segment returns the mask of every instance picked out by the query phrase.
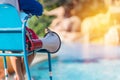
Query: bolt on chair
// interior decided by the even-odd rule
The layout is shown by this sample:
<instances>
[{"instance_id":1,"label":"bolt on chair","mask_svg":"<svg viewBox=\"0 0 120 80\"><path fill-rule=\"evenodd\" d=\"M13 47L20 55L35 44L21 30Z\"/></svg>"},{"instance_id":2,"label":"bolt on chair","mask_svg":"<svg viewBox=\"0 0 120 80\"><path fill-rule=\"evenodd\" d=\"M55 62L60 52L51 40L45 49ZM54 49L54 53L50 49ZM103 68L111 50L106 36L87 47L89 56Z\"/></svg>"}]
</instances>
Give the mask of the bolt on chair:
<instances>
[{"instance_id":1,"label":"bolt on chair","mask_svg":"<svg viewBox=\"0 0 120 80\"><path fill-rule=\"evenodd\" d=\"M52 75L51 58L51 53L54 53L58 51L60 47L61 43L59 36L55 33L48 30L48 32L46 36L41 41L40 39L41 43L38 48L32 48L32 50L30 51L26 49L27 45L26 47L26 22L27 20L23 22L21 20L19 16L19 14L16 8L13 6L9 4L0 4L0 49L2 52L1 54L0 52L0 56L2 56L4 61L5 79L5 80L9 80L8 77L7 67L6 56L12 56L23 57L24 61L25 68L26 70L27 80L31 80L31 76L28 63L28 56L32 54L33 50L35 52L39 51L37 52L43 52L48 53L48 60L49 66L50 80L52 80ZM58 42L58 44L55 51L50 51L46 46L46 49L41 47L49 44L50 43L51 45L51 41L47 41L50 40L52 40L47 38L49 37L50 39L50 34L51 36L55 36L59 39L56 41L54 41L57 38L53 39L53 43L54 42ZM9 53L6 51L10 51L14 53ZM49 39L47 40L45 40L45 39ZM34 41L33 44L34 46Z\"/></svg>"}]
</instances>

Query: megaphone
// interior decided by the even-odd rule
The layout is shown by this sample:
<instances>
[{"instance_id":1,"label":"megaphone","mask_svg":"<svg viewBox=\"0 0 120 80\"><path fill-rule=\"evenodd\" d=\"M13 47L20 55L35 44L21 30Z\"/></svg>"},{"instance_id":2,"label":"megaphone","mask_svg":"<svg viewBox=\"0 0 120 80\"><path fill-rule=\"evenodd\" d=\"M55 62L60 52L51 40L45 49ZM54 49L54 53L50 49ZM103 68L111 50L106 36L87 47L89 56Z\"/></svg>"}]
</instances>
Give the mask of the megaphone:
<instances>
[{"instance_id":1,"label":"megaphone","mask_svg":"<svg viewBox=\"0 0 120 80\"><path fill-rule=\"evenodd\" d=\"M42 49L46 49L48 51L52 53L56 53L60 48L61 44L61 40L58 34L54 32L51 31L47 33L44 38L41 39L42 43Z\"/></svg>"},{"instance_id":2,"label":"megaphone","mask_svg":"<svg viewBox=\"0 0 120 80\"><path fill-rule=\"evenodd\" d=\"M51 53L56 53L60 48L61 44L61 40L58 34L48 29L46 30L48 31L43 38L39 39L35 32L31 29L29 28L25 28L27 29L26 37L27 39L26 40L27 46L28 44L27 50L30 51L39 50L43 49L46 50Z\"/></svg>"}]
</instances>

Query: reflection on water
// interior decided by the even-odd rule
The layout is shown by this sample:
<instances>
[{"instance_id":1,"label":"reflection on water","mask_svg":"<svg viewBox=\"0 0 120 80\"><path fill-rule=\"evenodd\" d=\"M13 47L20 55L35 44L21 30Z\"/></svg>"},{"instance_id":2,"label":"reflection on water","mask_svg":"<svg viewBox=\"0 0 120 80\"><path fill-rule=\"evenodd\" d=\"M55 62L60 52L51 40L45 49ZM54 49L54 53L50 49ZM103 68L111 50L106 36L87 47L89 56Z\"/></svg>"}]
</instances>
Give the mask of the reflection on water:
<instances>
[{"instance_id":1,"label":"reflection on water","mask_svg":"<svg viewBox=\"0 0 120 80\"><path fill-rule=\"evenodd\" d=\"M119 77L120 71L120 60L101 60L98 62L92 62L88 63L80 62L70 62L60 61L56 59L52 59L52 68L53 76L53 80L120 80L120 75ZM45 61L41 63L39 63L35 65L30 68L32 77L35 79L33 80L49 80L48 67L48 63L49 62Z\"/></svg>"},{"instance_id":2,"label":"reflection on water","mask_svg":"<svg viewBox=\"0 0 120 80\"><path fill-rule=\"evenodd\" d=\"M81 44L75 43L73 44L63 44L60 50L57 54L58 54L58 58L56 59L52 59L52 66L53 76L53 80L120 80L120 75L119 77L120 71L120 60L115 58L119 58L120 55L118 54L120 53L119 46L109 46L93 45L87 44L83 45ZM30 68L31 70L32 77L36 80L49 80L48 69L48 63L49 62L45 61L41 63L39 63L35 65ZM86 60L88 60L91 62L87 62L86 64ZM91 60L93 61L90 61Z\"/></svg>"},{"instance_id":3,"label":"reflection on water","mask_svg":"<svg viewBox=\"0 0 120 80\"><path fill-rule=\"evenodd\" d=\"M101 59L115 59L120 57L120 46L105 46L101 45L89 44L72 43L66 44L68 43L63 43L61 48L59 52L58 53L59 59L62 60L86 60Z\"/></svg>"}]
</instances>

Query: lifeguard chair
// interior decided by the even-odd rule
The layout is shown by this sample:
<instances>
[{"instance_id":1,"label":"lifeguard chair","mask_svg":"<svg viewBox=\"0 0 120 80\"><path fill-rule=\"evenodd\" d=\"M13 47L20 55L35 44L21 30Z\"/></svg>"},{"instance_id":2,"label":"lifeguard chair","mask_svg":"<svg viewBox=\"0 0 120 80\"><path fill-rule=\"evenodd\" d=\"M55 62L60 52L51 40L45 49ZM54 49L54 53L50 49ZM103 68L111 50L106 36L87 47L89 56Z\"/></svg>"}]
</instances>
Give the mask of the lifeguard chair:
<instances>
[{"instance_id":1,"label":"lifeguard chair","mask_svg":"<svg viewBox=\"0 0 120 80\"><path fill-rule=\"evenodd\" d=\"M17 8L16 10L16 7L10 4L5 4L7 3L3 4L4 3L0 4L0 49L2 52L1 54L0 52L0 56L3 56L4 61L5 75L5 79L8 80L7 66L6 61L6 56L15 56L22 57L24 58L24 62L27 76L29 78L26 80L31 80L31 77L28 63L28 59L27 57L32 54L30 50L29 52L26 48L26 21L24 22L22 22L19 16L19 12ZM54 36L58 38L59 39L55 42L57 42L60 44L56 47L59 47L54 51L51 52L57 52L57 51L60 47L61 42L59 37L56 33L52 32L48 32L46 36L46 37L41 40L42 44L40 46L42 47L33 48L32 46L32 50L35 51L44 52L48 53L49 68L50 76L50 80L52 80L52 74L51 76L52 71L51 66L51 57L49 49L42 48L43 45L46 45L46 43L51 43L47 40L49 42L45 42L46 40L44 42L44 39L46 39L50 38L50 34L54 37ZM11 54L5 51L10 51L15 53L11 53ZM35 43L37 43L33 41L33 46L34 44ZM56 39L56 38L53 39L57 40Z\"/></svg>"}]
</instances>

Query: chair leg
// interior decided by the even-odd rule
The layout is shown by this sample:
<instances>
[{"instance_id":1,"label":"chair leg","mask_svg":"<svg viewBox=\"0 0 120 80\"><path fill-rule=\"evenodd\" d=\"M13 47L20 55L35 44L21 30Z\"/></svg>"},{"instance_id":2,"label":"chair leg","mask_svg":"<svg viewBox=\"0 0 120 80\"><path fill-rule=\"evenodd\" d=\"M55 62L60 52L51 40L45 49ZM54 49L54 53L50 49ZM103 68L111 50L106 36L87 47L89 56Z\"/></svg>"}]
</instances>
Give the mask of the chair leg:
<instances>
[{"instance_id":1,"label":"chair leg","mask_svg":"<svg viewBox=\"0 0 120 80\"><path fill-rule=\"evenodd\" d=\"M3 56L4 66L5 76L5 80L8 80L8 76L7 65L6 56ZM2 53L5 53L5 51L2 51Z\"/></svg>"},{"instance_id":2,"label":"chair leg","mask_svg":"<svg viewBox=\"0 0 120 80\"><path fill-rule=\"evenodd\" d=\"M8 74L7 65L6 56L3 56L4 64L5 77L5 80L8 80Z\"/></svg>"},{"instance_id":3,"label":"chair leg","mask_svg":"<svg viewBox=\"0 0 120 80\"><path fill-rule=\"evenodd\" d=\"M49 70L49 74L50 80L52 80L52 72L51 59L51 55L48 51L48 60Z\"/></svg>"},{"instance_id":4,"label":"chair leg","mask_svg":"<svg viewBox=\"0 0 120 80\"><path fill-rule=\"evenodd\" d=\"M25 54L24 58L24 62L26 71L26 74L28 79L26 80L31 80L31 77L29 68L28 59L28 58Z\"/></svg>"}]
</instances>

